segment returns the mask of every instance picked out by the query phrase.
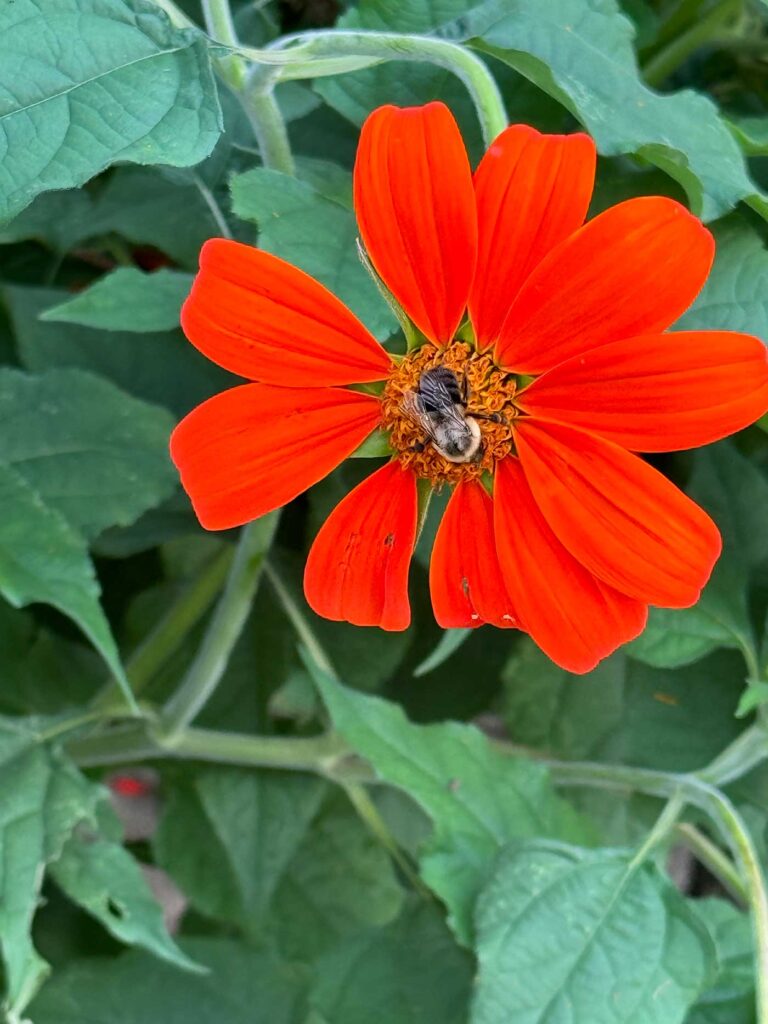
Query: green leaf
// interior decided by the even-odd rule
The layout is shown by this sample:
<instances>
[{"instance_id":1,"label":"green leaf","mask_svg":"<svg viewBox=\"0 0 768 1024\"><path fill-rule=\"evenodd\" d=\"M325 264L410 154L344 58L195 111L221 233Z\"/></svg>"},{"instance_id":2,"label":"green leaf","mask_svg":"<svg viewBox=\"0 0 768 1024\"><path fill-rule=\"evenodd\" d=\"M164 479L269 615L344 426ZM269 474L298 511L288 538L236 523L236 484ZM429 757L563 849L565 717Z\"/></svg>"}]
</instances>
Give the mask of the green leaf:
<instances>
[{"instance_id":1,"label":"green leaf","mask_svg":"<svg viewBox=\"0 0 768 1024\"><path fill-rule=\"evenodd\" d=\"M476 1024L564 1024L581 1020L594 1024L680 1024L714 968L714 952L706 932L678 892L652 865L636 863L630 853L611 850L587 851L539 840L505 849L500 856L493 876L479 897L476 916L480 967L471 1021Z\"/></svg>"},{"instance_id":2,"label":"green leaf","mask_svg":"<svg viewBox=\"0 0 768 1024\"><path fill-rule=\"evenodd\" d=\"M537 835L583 841L586 830L571 807L555 795L545 769L535 763L498 754L476 728L456 723L421 726L409 722L399 707L379 698L352 692L313 667L310 668L337 730L357 752L369 760L380 777L408 793L431 816L435 831L421 865L424 878L450 908L453 926L462 942L470 941L472 906L500 846L509 840Z\"/></svg>"},{"instance_id":3,"label":"green leaf","mask_svg":"<svg viewBox=\"0 0 768 1024\"><path fill-rule=\"evenodd\" d=\"M35 287L6 286L2 292L8 304L15 331L19 356L26 369L40 373L55 367L71 367L91 371L110 380L129 394L169 408L180 416L213 394L233 384L235 379L199 353L184 337L180 331L144 334L112 331L107 338L103 332L68 324L43 323L38 317L44 310L68 297L64 291Z\"/></svg>"},{"instance_id":4,"label":"green leaf","mask_svg":"<svg viewBox=\"0 0 768 1024\"><path fill-rule=\"evenodd\" d=\"M0 463L0 507L3 511L0 521L0 592L15 608L36 602L50 604L75 621L99 651L122 687L128 700L132 701L109 624L99 604L99 588L84 540L55 508L51 507L13 467Z\"/></svg>"},{"instance_id":5,"label":"green leaf","mask_svg":"<svg viewBox=\"0 0 768 1024\"><path fill-rule=\"evenodd\" d=\"M654 667L677 668L694 662L720 647L739 648L741 638L719 619L717 605L710 609L706 590L697 605L687 609L670 609L650 608L647 628L637 639L625 647L627 655Z\"/></svg>"},{"instance_id":6,"label":"green leaf","mask_svg":"<svg viewBox=\"0 0 768 1024\"><path fill-rule=\"evenodd\" d=\"M704 924L715 946L717 957L717 969L710 983L701 995L686 1019L686 1024L754 1024L755 1016L754 971L754 952L749 917L732 904L721 899L709 898L689 901L689 907Z\"/></svg>"},{"instance_id":7,"label":"green leaf","mask_svg":"<svg viewBox=\"0 0 768 1024\"><path fill-rule=\"evenodd\" d=\"M275 891L269 916L263 929L274 935L282 953L290 959L308 961L332 948L350 933L357 934L365 927L380 928L395 918L401 908L404 894L394 875L392 864L381 843L373 837L347 802L337 799L329 802L312 824L285 870Z\"/></svg>"},{"instance_id":8,"label":"green leaf","mask_svg":"<svg viewBox=\"0 0 768 1024\"><path fill-rule=\"evenodd\" d=\"M193 168L180 180L175 180L156 168L118 167L111 174L94 207L88 238L116 231L132 243L152 245L189 269L196 269L200 247L208 237L226 235L227 223L218 198L202 175L205 164Z\"/></svg>"},{"instance_id":9,"label":"green leaf","mask_svg":"<svg viewBox=\"0 0 768 1024\"><path fill-rule=\"evenodd\" d=\"M99 956L72 964L56 975L40 994L30 1011L36 1024L122 1024L147 1024L161 1021L165 1024L306 1024L305 980L297 969L281 962L272 953L254 950L229 939L193 939L181 943L186 954L209 969L208 975L189 975L146 954L134 951L111 960Z\"/></svg>"},{"instance_id":10,"label":"green leaf","mask_svg":"<svg viewBox=\"0 0 768 1024\"><path fill-rule=\"evenodd\" d=\"M386 927L356 934L319 961L310 995L311 1005L326 1024L447 1024L462 1024L466 1021L473 966L469 956L456 946L435 906L413 899L398 919Z\"/></svg>"},{"instance_id":11,"label":"green leaf","mask_svg":"<svg viewBox=\"0 0 768 1024\"><path fill-rule=\"evenodd\" d=\"M676 671L656 669L618 652L587 675L575 676L555 666L529 642L506 666L504 715L513 740L565 758L623 762L671 771L695 770L704 766L742 731L733 715L741 688L740 659L733 653L722 651Z\"/></svg>"},{"instance_id":12,"label":"green leaf","mask_svg":"<svg viewBox=\"0 0 768 1024\"><path fill-rule=\"evenodd\" d=\"M378 427L349 457L352 458L376 458L387 457L391 455L392 450L389 443L389 433Z\"/></svg>"},{"instance_id":13,"label":"green leaf","mask_svg":"<svg viewBox=\"0 0 768 1024\"><path fill-rule=\"evenodd\" d=\"M0 783L3 793L0 809L0 943L5 966L7 1009L18 1013L24 1009L49 969L33 947L30 933L33 915L39 899L44 868L49 862L58 858L67 840L80 822L95 823L95 811L99 793L58 750L44 743L46 729L55 730L55 720L0 718Z\"/></svg>"},{"instance_id":14,"label":"green leaf","mask_svg":"<svg viewBox=\"0 0 768 1024\"><path fill-rule=\"evenodd\" d=\"M662 96L648 88L640 78L632 43L633 27L613 0L540 0L534 6L525 0L487 0L444 29L446 36L471 40L480 51L504 61L564 105L594 137L600 154L607 156L632 153L661 168L684 187L694 212L708 220L724 215L744 199L765 213L768 209L748 174L743 156L733 136L708 97L688 91Z\"/></svg>"},{"instance_id":15,"label":"green leaf","mask_svg":"<svg viewBox=\"0 0 768 1024\"><path fill-rule=\"evenodd\" d=\"M29 239L36 239L46 243L59 252L65 252L91 234L91 219L93 215L93 200L86 190L71 190L43 193L10 222L0 226L0 244L7 244Z\"/></svg>"},{"instance_id":16,"label":"green leaf","mask_svg":"<svg viewBox=\"0 0 768 1024\"><path fill-rule=\"evenodd\" d=\"M761 156L768 155L768 116L730 116L729 123L738 141L745 153L750 156Z\"/></svg>"},{"instance_id":17,"label":"green leaf","mask_svg":"<svg viewBox=\"0 0 768 1024\"><path fill-rule=\"evenodd\" d=\"M88 701L104 679L104 666L98 654L86 644L64 637L41 625L29 611L17 610L0 600L0 673L2 680L0 691L0 712L12 715L56 715Z\"/></svg>"},{"instance_id":18,"label":"green leaf","mask_svg":"<svg viewBox=\"0 0 768 1024\"><path fill-rule=\"evenodd\" d=\"M229 920L257 933L269 908L278 883L302 841L324 793L322 782L295 775L220 768L207 770L196 777L192 785L173 790L153 843L158 863L168 871L196 907L208 915Z\"/></svg>"},{"instance_id":19,"label":"green leaf","mask_svg":"<svg viewBox=\"0 0 768 1024\"><path fill-rule=\"evenodd\" d=\"M468 629L448 629L444 631L437 645L428 656L419 663L413 671L415 678L425 675L439 667L457 650L471 634L473 630Z\"/></svg>"},{"instance_id":20,"label":"green leaf","mask_svg":"<svg viewBox=\"0 0 768 1024\"><path fill-rule=\"evenodd\" d=\"M108 803L99 808L97 832L87 826L78 827L65 844L59 857L51 866L51 875L67 896L99 920L110 933L124 943L141 947L158 957L186 970L199 970L198 966L185 955L170 937L165 926L162 909L152 893L137 862L115 837L121 830Z\"/></svg>"},{"instance_id":21,"label":"green leaf","mask_svg":"<svg viewBox=\"0 0 768 1024\"><path fill-rule=\"evenodd\" d=\"M349 208L325 197L306 183L271 170L256 168L233 178L231 185L234 212L239 217L256 222L260 228L259 245L295 265L319 280L352 309L377 338L385 338L395 331L396 324L385 302L360 262L356 241L358 232L354 214Z\"/></svg>"},{"instance_id":22,"label":"green leaf","mask_svg":"<svg viewBox=\"0 0 768 1024\"><path fill-rule=\"evenodd\" d=\"M130 397L105 380L77 370L54 370L35 376L11 369L0 369L0 433L3 438L3 458L34 489L51 509L61 513L70 524L91 538L109 526L129 524L172 492L176 479L166 448L173 421L167 412Z\"/></svg>"},{"instance_id":23,"label":"green leaf","mask_svg":"<svg viewBox=\"0 0 768 1024\"><path fill-rule=\"evenodd\" d=\"M736 718L744 718L754 711L768 702L768 682L762 681L754 681L749 684L742 694L741 698L735 712Z\"/></svg>"},{"instance_id":24,"label":"green leaf","mask_svg":"<svg viewBox=\"0 0 768 1024\"><path fill-rule=\"evenodd\" d=\"M189 291L192 281L192 275L162 269L149 275L135 268L122 267L113 271L79 294L41 314L41 319L47 322L61 322L114 331L124 331L141 333L170 330L178 326L181 306Z\"/></svg>"},{"instance_id":25,"label":"green leaf","mask_svg":"<svg viewBox=\"0 0 768 1024\"><path fill-rule=\"evenodd\" d=\"M716 243L716 258L709 277L696 301L677 323L676 329L697 330L713 329L736 330L756 335L768 344L768 253L760 236L740 216L733 216L713 227Z\"/></svg>"},{"instance_id":26,"label":"green leaf","mask_svg":"<svg viewBox=\"0 0 768 1024\"><path fill-rule=\"evenodd\" d=\"M4 97L0 112L4 130L0 153L0 220L8 220L41 192L78 186L117 160L146 164L161 163L182 166L198 163L212 150L222 123L205 40L198 32L175 29L156 6L143 0L17 0L0 6L0 88Z\"/></svg>"}]
</instances>

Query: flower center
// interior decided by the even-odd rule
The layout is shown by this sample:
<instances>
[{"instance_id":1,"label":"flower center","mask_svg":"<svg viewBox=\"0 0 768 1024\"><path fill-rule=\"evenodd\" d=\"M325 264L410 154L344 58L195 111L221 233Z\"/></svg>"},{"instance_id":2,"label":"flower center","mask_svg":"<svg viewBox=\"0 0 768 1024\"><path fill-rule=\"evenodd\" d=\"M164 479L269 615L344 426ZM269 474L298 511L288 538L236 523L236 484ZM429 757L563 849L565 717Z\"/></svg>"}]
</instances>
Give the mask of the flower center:
<instances>
[{"instance_id":1,"label":"flower center","mask_svg":"<svg viewBox=\"0 0 768 1024\"><path fill-rule=\"evenodd\" d=\"M454 483L493 472L496 463L512 451L512 421L517 413L513 403L516 389L516 378L497 366L489 354L482 354L465 342L455 341L441 350L428 343L406 356L391 372L382 396L382 426L390 432L390 444L403 466L435 484Z\"/></svg>"}]
</instances>

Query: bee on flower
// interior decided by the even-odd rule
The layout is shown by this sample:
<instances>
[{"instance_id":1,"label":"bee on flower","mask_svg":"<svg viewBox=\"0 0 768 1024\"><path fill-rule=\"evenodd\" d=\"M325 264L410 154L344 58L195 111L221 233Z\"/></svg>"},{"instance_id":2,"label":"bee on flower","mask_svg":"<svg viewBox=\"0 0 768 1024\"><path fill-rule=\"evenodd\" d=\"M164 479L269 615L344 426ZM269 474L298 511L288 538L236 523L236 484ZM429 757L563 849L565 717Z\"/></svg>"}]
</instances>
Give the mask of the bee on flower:
<instances>
[{"instance_id":1,"label":"bee on flower","mask_svg":"<svg viewBox=\"0 0 768 1024\"><path fill-rule=\"evenodd\" d=\"M525 125L511 125L493 142L473 175L457 125L443 103L375 110L363 125L354 172L354 202L361 238L371 265L408 320L408 334L420 341L403 356L390 354L344 305L314 279L269 253L230 240L212 239L202 249L198 275L181 317L188 340L217 364L252 381L216 395L191 412L175 429L170 450L202 526L215 531L243 524L287 503L335 469L376 430L385 430L392 456L342 500L319 531L308 555L304 581L306 599L318 615L396 631L409 626L408 574L418 529L418 484L452 490L431 554L430 590L436 621L445 628L490 625L524 630L557 664L582 673L643 630L649 605L679 609L695 604L721 550L719 531L707 514L636 453L681 450L712 442L746 426L768 410L768 358L759 339L730 331L668 331L699 293L713 263L714 239L698 219L669 197L626 200L585 223L595 176L595 147L587 135L546 136Z\"/></svg>"}]
</instances>

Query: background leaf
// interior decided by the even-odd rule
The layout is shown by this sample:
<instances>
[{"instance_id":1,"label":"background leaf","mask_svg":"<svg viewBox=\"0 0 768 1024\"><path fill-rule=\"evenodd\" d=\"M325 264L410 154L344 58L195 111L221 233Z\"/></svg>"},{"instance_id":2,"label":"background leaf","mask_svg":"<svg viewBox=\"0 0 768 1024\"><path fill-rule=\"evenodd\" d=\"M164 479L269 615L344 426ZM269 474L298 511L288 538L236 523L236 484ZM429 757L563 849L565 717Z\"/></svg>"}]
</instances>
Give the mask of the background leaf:
<instances>
[{"instance_id":1,"label":"background leaf","mask_svg":"<svg viewBox=\"0 0 768 1024\"><path fill-rule=\"evenodd\" d=\"M197 163L211 151L220 130L220 113L204 40L195 32L175 30L155 5L139 0L17 0L0 8L0 86L4 132L0 155L0 220L8 220L41 191L78 186L116 160L184 165Z\"/></svg>"},{"instance_id":2,"label":"background leaf","mask_svg":"<svg viewBox=\"0 0 768 1024\"><path fill-rule=\"evenodd\" d=\"M470 941L472 904L500 845L511 839L537 835L567 838L585 837L587 833L574 811L553 792L544 768L529 761L509 758L495 751L477 729L455 723L419 727L409 722L400 708L381 699L354 692L338 684L317 669L312 672L337 730L361 754L369 760L381 778L405 790L428 813L436 829L421 863L424 878L450 908L454 927L462 942Z\"/></svg>"},{"instance_id":3,"label":"background leaf","mask_svg":"<svg viewBox=\"0 0 768 1024\"><path fill-rule=\"evenodd\" d=\"M710 99L690 91L662 97L645 86L639 74L632 45L633 28L613 0L541 0L534 6L523 0L486 0L444 31L448 36L472 39L475 46L505 62L562 103L588 129L602 155L633 153L671 174L685 189L694 212L709 220L725 214L743 199L765 213L767 209L748 173L738 145Z\"/></svg>"},{"instance_id":4,"label":"background leaf","mask_svg":"<svg viewBox=\"0 0 768 1024\"><path fill-rule=\"evenodd\" d=\"M272 953L253 950L232 940L200 938L184 942L184 952L193 960L209 968L208 975L189 975L143 953L132 952L106 963L100 957L75 963L47 985L31 1009L36 1024L82 1024L84 1017L94 1024L145 1024L149 1021L162 1020L167 1024L240 1024L306 1024L305 981L300 971L279 961Z\"/></svg>"},{"instance_id":5,"label":"background leaf","mask_svg":"<svg viewBox=\"0 0 768 1024\"><path fill-rule=\"evenodd\" d=\"M158 957L186 970L199 970L196 964L182 952L168 934L164 921L163 912L135 860L119 841L120 827L108 805L102 804L97 813L98 831L82 823L65 843L60 855L51 866L51 875L67 895L95 917L119 940L130 945L140 946Z\"/></svg>"},{"instance_id":6,"label":"background leaf","mask_svg":"<svg viewBox=\"0 0 768 1024\"><path fill-rule=\"evenodd\" d=\"M122 670L116 645L108 622L99 603L100 589L83 539L55 508L50 507L13 467L0 463L0 506L4 510L0 522L0 592L16 608L38 601L49 604L74 620L102 655L128 697L130 692Z\"/></svg>"},{"instance_id":7,"label":"background leaf","mask_svg":"<svg viewBox=\"0 0 768 1024\"><path fill-rule=\"evenodd\" d=\"M503 850L493 876L479 898L477 912L479 972L471 1024L501 1024L512 1019L521 1024L558 1024L581 1019L600 1024L680 1024L714 968L714 947L681 896L652 866L635 863L629 854L611 850L588 851L535 841Z\"/></svg>"},{"instance_id":8,"label":"background leaf","mask_svg":"<svg viewBox=\"0 0 768 1024\"><path fill-rule=\"evenodd\" d=\"M319 280L352 309L377 337L386 338L396 327L393 317L361 263L357 249L357 225L350 206L328 198L305 183L271 170L258 168L233 178L231 186L234 213L259 225L259 246L296 265Z\"/></svg>"},{"instance_id":9,"label":"background leaf","mask_svg":"<svg viewBox=\"0 0 768 1024\"><path fill-rule=\"evenodd\" d=\"M141 333L170 330L178 326L181 306L189 291L192 281L192 275L162 269L148 275L134 268L121 267L102 278L83 292L43 313L41 317L46 322L72 323L90 327Z\"/></svg>"},{"instance_id":10,"label":"background leaf","mask_svg":"<svg viewBox=\"0 0 768 1024\"><path fill-rule=\"evenodd\" d=\"M171 492L176 479L167 452L167 440L173 423L167 412L130 397L106 381L76 370L52 370L37 377L5 368L0 371L0 430L4 439L3 458L46 502L86 536L93 536L110 525L127 525Z\"/></svg>"}]
</instances>

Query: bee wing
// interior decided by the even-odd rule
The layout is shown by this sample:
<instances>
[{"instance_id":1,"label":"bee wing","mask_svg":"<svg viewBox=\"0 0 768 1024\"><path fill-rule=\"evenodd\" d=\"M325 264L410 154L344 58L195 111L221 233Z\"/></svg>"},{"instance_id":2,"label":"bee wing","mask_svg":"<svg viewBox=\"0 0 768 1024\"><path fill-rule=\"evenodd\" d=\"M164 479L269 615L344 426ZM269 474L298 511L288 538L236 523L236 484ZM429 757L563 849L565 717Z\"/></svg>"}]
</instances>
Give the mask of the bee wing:
<instances>
[{"instance_id":1,"label":"bee wing","mask_svg":"<svg viewBox=\"0 0 768 1024\"><path fill-rule=\"evenodd\" d=\"M421 427L427 437L433 441L436 439L432 423L429 415L424 409L421 396L415 392L406 392L400 405L400 408L404 415Z\"/></svg>"}]
</instances>

